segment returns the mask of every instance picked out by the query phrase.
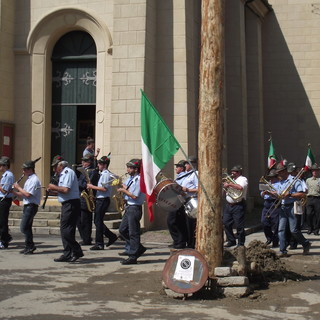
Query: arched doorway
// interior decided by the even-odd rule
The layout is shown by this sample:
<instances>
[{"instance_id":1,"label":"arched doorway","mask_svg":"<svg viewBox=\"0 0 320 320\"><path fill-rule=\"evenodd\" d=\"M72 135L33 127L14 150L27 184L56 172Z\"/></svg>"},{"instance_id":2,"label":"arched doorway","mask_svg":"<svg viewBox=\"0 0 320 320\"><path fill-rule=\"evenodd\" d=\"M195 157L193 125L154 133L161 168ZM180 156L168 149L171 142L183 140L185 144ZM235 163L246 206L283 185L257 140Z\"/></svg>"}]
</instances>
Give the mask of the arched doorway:
<instances>
[{"instance_id":1,"label":"arched doorway","mask_svg":"<svg viewBox=\"0 0 320 320\"><path fill-rule=\"evenodd\" d=\"M94 138L95 130L96 98L96 59L97 53L96 46L93 39L88 33L81 31L73 31L66 34L59 39L55 45L52 54L52 119L51 142L51 158L57 154L61 154L68 161L70 165L80 162L81 156L86 144L86 140L88 136Z\"/></svg>"}]
</instances>

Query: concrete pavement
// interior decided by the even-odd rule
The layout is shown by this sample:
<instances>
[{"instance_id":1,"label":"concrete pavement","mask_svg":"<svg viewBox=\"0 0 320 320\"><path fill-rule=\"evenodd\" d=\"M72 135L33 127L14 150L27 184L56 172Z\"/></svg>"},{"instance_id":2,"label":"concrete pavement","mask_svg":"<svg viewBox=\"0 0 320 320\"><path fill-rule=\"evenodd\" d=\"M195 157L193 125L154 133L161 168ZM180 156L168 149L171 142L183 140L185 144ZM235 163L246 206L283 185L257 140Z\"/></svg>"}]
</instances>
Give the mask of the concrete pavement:
<instances>
[{"instance_id":1,"label":"concrete pavement","mask_svg":"<svg viewBox=\"0 0 320 320\"><path fill-rule=\"evenodd\" d=\"M61 254L62 248L60 237L56 236L35 236L37 249L33 255L19 255L19 250L23 248L23 237L19 234L13 234L14 239L8 250L0 250L0 299L1 319L47 320L72 319L176 319L265 319L319 319L312 314L306 318L306 309L301 310L294 308L297 304L297 300L292 301L292 310L285 316L266 305L264 310L259 311L260 317L248 307L236 312L219 301L200 301L188 300L184 301L172 299L161 294L161 273L170 253L168 245L171 241L167 231L146 232L142 237L142 241L148 249L145 255L140 258L138 265L122 266L120 262L119 252L123 251L123 242L118 241L109 249L101 251L90 251L88 247L83 247L85 256L75 263L57 263L52 260ZM314 260L319 262L320 250L320 237L305 235L313 241L311 250ZM262 231L247 235L247 244L254 239L265 241ZM301 257L302 249L297 249L292 253ZM300 295L301 304L306 304L306 296ZM317 294L320 294L320 287Z\"/></svg>"}]
</instances>

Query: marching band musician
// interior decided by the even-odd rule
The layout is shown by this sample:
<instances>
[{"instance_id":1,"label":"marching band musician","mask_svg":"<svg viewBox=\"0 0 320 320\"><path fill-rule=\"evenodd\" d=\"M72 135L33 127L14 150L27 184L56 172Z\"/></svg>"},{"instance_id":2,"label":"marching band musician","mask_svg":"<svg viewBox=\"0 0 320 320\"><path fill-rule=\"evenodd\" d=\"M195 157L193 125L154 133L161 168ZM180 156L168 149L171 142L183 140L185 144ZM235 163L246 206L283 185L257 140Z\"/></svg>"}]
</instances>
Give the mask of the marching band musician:
<instances>
[{"instance_id":1,"label":"marching band musician","mask_svg":"<svg viewBox=\"0 0 320 320\"><path fill-rule=\"evenodd\" d=\"M308 254L310 249L311 244L303 235L297 225L297 221L294 215L294 202L299 200L304 196L304 192L303 187L300 180L298 178L295 182L289 176L289 174L287 170L287 166L281 163L276 164L276 171L280 179L280 194L284 193L281 202L281 208L279 220L279 228L278 233L280 244L280 257L287 257L287 248L286 229L288 223L289 225L289 229L291 234L295 239L299 243L303 246L303 254ZM289 188L291 184L293 186L290 188Z\"/></svg>"},{"instance_id":2,"label":"marching band musician","mask_svg":"<svg viewBox=\"0 0 320 320\"><path fill-rule=\"evenodd\" d=\"M300 202L297 201L295 202L296 206L294 209L294 216L296 220L297 229L301 231L302 225L302 219L303 209L305 209L301 206ZM294 237L291 234L290 230L287 228L286 234L287 240L290 246L288 248L292 250L297 249L298 243ZM289 174L288 179L293 180L298 173L298 169L296 165L292 162L287 164L287 170ZM305 197L307 190L306 182L302 178L298 180L302 183L301 184L304 195Z\"/></svg>"},{"instance_id":3,"label":"marching band musician","mask_svg":"<svg viewBox=\"0 0 320 320\"><path fill-rule=\"evenodd\" d=\"M80 197L81 209L79 217L77 222L77 226L82 240L82 245L92 245L92 234L93 210L89 208L87 202L84 197ZM94 159L92 155L88 154L82 158L82 168L88 171L88 175L90 180L91 185L97 185L99 178L99 172L95 169L94 164ZM82 172L79 176L78 181L80 194L87 189L87 182L86 177ZM92 188L94 195L96 192L96 190ZM90 201L94 203L95 199L90 199Z\"/></svg>"},{"instance_id":4,"label":"marching band musician","mask_svg":"<svg viewBox=\"0 0 320 320\"><path fill-rule=\"evenodd\" d=\"M87 184L87 188L91 189L96 191L96 204L94 216L94 221L96 229L95 245L89 249L92 250L104 250L104 235L109 239L106 245L107 247L113 244L117 239L117 235L110 231L108 227L104 224L104 217L107 210L110 204L110 199L111 189L108 185L111 179L109 170L108 169L110 162L110 158L103 156L98 161L98 167L101 174L98 182L97 186L91 183Z\"/></svg>"},{"instance_id":5,"label":"marching band musician","mask_svg":"<svg viewBox=\"0 0 320 320\"><path fill-rule=\"evenodd\" d=\"M24 205L23 210L23 214L20 226L20 231L24 234L25 238L25 248L19 252L26 255L32 254L36 249L33 239L33 235L32 228L33 220L38 210L38 206L40 205L41 197L41 183L39 179L35 173L35 162L41 158L34 161L28 161L24 162L22 167L24 175L28 178L25 183L23 189L16 181L13 188L17 190L12 192L19 197L22 197Z\"/></svg>"},{"instance_id":6,"label":"marching band musician","mask_svg":"<svg viewBox=\"0 0 320 320\"><path fill-rule=\"evenodd\" d=\"M316 163L311 166L312 176L306 180L307 188L307 198L306 211L307 233L310 234L314 231L314 235L319 235L320 223L320 168Z\"/></svg>"},{"instance_id":7,"label":"marching band musician","mask_svg":"<svg viewBox=\"0 0 320 320\"><path fill-rule=\"evenodd\" d=\"M177 211L172 211L168 213L167 219L167 223L168 229L173 240L173 249L183 249L186 247L187 239L187 235L186 216L183 204L181 206ZM181 160L175 164L176 177L175 182L181 186L183 181L186 176L185 168L186 160Z\"/></svg>"},{"instance_id":8,"label":"marching band musician","mask_svg":"<svg viewBox=\"0 0 320 320\"><path fill-rule=\"evenodd\" d=\"M122 192L127 203L125 208L125 212L118 231L126 242L126 246L128 250L128 258L121 261L121 264L126 265L137 264L137 260L147 249L140 243L140 222L142 215L142 205L145 200L145 194L140 191L140 173L141 159L132 159L126 164L128 173L130 177L126 180L122 188L117 189L117 192Z\"/></svg>"},{"instance_id":9,"label":"marching band musician","mask_svg":"<svg viewBox=\"0 0 320 320\"><path fill-rule=\"evenodd\" d=\"M260 193L264 200L263 208L261 217L261 221L266 239L266 244L268 245L272 243L272 247L275 248L279 246L278 232L279 218L280 208L275 208L274 205L277 199L280 192L280 183L275 169L271 169L266 177L270 184L273 190L264 190Z\"/></svg>"},{"instance_id":10,"label":"marching band musician","mask_svg":"<svg viewBox=\"0 0 320 320\"><path fill-rule=\"evenodd\" d=\"M2 175L0 182L0 249L4 249L8 248L8 245L12 238L9 233L8 222L9 212L12 202L12 196L11 189L14 183L14 176L10 169L10 158L3 156L0 159L0 171Z\"/></svg>"},{"instance_id":11,"label":"marching band musician","mask_svg":"<svg viewBox=\"0 0 320 320\"><path fill-rule=\"evenodd\" d=\"M231 170L231 175L235 183L229 182L225 182L223 185L225 191L229 188L237 189L242 191L242 195L239 199L235 200L226 193L226 199L227 203L224 210L223 215L223 224L227 239L227 242L224 247L231 247L236 245L236 238L233 232L233 225L235 224L237 230L238 246L244 246L245 240L245 229L244 231L246 204L246 199L248 184L247 178L242 175L242 170L243 170L241 165L235 165Z\"/></svg>"},{"instance_id":12,"label":"marching band musician","mask_svg":"<svg viewBox=\"0 0 320 320\"><path fill-rule=\"evenodd\" d=\"M47 190L58 194L58 200L61 204L60 229L61 237L63 245L63 254L58 258L54 259L55 262L75 262L81 257L83 257L83 253L81 247L75 238L76 225L80 211L80 199L78 181L75 173L72 169L68 168L68 162L63 160L61 156L58 155L54 157L51 165L56 173L59 175L59 180L58 185L52 184L48 184Z\"/></svg>"},{"instance_id":13,"label":"marching band musician","mask_svg":"<svg viewBox=\"0 0 320 320\"><path fill-rule=\"evenodd\" d=\"M198 188L198 179L197 174L194 172L197 168L197 157L193 156L189 156L188 160L185 164L185 177L181 183L182 189L190 199L192 197L197 198ZM196 226L196 219L190 217L186 215L187 233L187 248L195 248L195 242L196 236L195 238Z\"/></svg>"}]
</instances>

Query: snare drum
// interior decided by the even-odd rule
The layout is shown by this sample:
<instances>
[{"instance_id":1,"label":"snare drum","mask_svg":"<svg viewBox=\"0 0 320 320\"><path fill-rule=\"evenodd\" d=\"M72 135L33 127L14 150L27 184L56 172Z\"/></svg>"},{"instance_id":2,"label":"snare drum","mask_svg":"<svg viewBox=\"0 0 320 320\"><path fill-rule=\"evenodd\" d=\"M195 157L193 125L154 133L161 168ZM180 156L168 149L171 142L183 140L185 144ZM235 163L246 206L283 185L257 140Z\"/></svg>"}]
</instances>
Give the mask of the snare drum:
<instances>
[{"instance_id":1,"label":"snare drum","mask_svg":"<svg viewBox=\"0 0 320 320\"><path fill-rule=\"evenodd\" d=\"M191 218L196 219L197 217L198 199L196 197L192 197L188 199L184 206L185 208L186 215Z\"/></svg>"},{"instance_id":2,"label":"snare drum","mask_svg":"<svg viewBox=\"0 0 320 320\"><path fill-rule=\"evenodd\" d=\"M182 190L181 186L177 184L177 183L170 179L164 179L159 182L154 188L154 192L156 196L156 204L164 210L167 211L175 211L177 210L183 205L184 201Z\"/></svg>"}]
</instances>

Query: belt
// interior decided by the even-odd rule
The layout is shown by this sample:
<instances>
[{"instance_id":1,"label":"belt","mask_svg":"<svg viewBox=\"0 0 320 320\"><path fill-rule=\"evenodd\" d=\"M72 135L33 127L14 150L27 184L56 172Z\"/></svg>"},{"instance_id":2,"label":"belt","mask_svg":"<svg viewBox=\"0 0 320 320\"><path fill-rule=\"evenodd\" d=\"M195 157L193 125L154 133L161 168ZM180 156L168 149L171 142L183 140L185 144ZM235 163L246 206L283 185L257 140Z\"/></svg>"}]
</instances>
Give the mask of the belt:
<instances>
[{"instance_id":1,"label":"belt","mask_svg":"<svg viewBox=\"0 0 320 320\"><path fill-rule=\"evenodd\" d=\"M294 205L294 201L293 203L287 204L283 204L280 206L290 207L288 206L293 206Z\"/></svg>"},{"instance_id":2,"label":"belt","mask_svg":"<svg viewBox=\"0 0 320 320\"><path fill-rule=\"evenodd\" d=\"M71 199L61 202L61 204L63 204L75 201L79 200L81 200L77 198L75 199Z\"/></svg>"},{"instance_id":3,"label":"belt","mask_svg":"<svg viewBox=\"0 0 320 320\"><path fill-rule=\"evenodd\" d=\"M233 206L242 204L244 201L244 200L239 201L241 202L231 203L228 202L228 205Z\"/></svg>"},{"instance_id":4,"label":"belt","mask_svg":"<svg viewBox=\"0 0 320 320\"><path fill-rule=\"evenodd\" d=\"M132 207L136 206L137 207L141 207L142 205L129 204L125 205L128 207L128 206Z\"/></svg>"},{"instance_id":5,"label":"belt","mask_svg":"<svg viewBox=\"0 0 320 320\"><path fill-rule=\"evenodd\" d=\"M38 205L34 203L27 203L29 204L25 204L24 207L33 206L37 206L38 208Z\"/></svg>"},{"instance_id":6,"label":"belt","mask_svg":"<svg viewBox=\"0 0 320 320\"><path fill-rule=\"evenodd\" d=\"M315 196L309 195L306 197L311 198L320 198L320 196Z\"/></svg>"}]
</instances>

